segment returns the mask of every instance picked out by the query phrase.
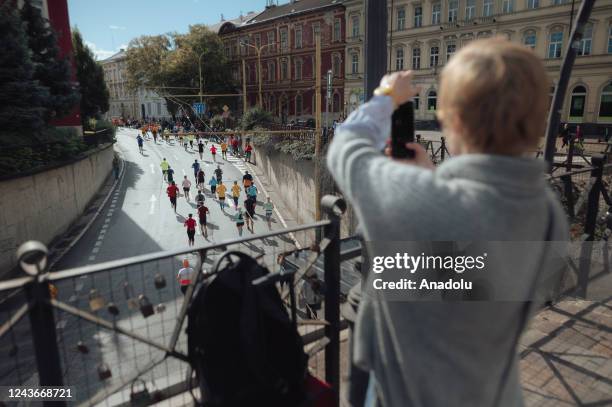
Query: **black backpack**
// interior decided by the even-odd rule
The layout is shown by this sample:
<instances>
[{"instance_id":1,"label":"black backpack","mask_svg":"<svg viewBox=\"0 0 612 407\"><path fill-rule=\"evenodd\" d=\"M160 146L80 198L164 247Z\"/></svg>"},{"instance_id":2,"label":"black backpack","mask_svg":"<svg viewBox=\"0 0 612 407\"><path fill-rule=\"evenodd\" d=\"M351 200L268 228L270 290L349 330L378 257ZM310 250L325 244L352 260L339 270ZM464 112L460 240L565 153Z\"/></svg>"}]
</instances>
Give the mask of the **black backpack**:
<instances>
[{"instance_id":1,"label":"black backpack","mask_svg":"<svg viewBox=\"0 0 612 407\"><path fill-rule=\"evenodd\" d=\"M270 273L252 258L240 252L225 252L216 262L209 277L197 288L187 314L188 353L191 366L195 372L202 395L203 405L209 407L259 405L270 407L298 406L304 398L304 383L307 371L307 357L304 352L302 339L292 324L275 285L254 286L251 281ZM223 269L218 268L224 259L229 260Z\"/></svg>"}]
</instances>

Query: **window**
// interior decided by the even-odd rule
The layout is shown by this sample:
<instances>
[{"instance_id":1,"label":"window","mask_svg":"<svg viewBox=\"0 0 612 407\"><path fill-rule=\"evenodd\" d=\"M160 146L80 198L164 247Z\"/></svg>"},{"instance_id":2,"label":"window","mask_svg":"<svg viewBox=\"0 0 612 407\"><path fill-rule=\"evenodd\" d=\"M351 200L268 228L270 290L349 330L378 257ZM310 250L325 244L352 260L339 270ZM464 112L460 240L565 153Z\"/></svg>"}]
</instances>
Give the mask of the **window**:
<instances>
[{"instance_id":1,"label":"window","mask_svg":"<svg viewBox=\"0 0 612 407\"><path fill-rule=\"evenodd\" d=\"M249 44L249 40L248 37L243 37L239 40L240 46L240 54L242 55L246 55L248 52L247 45L245 44Z\"/></svg>"},{"instance_id":2,"label":"window","mask_svg":"<svg viewBox=\"0 0 612 407\"><path fill-rule=\"evenodd\" d=\"M561 57L563 42L563 29L559 27L552 29L549 37L549 41L548 58L559 58Z\"/></svg>"},{"instance_id":3,"label":"window","mask_svg":"<svg viewBox=\"0 0 612 407\"><path fill-rule=\"evenodd\" d=\"M565 3L567 1L563 0L552 0L552 4L555 5L561 5Z\"/></svg>"},{"instance_id":4,"label":"window","mask_svg":"<svg viewBox=\"0 0 612 407\"><path fill-rule=\"evenodd\" d=\"M573 89L571 97L570 106L570 110L569 114L570 118L582 118L584 114L584 111L586 99L586 88L583 86L578 86Z\"/></svg>"},{"instance_id":5,"label":"window","mask_svg":"<svg viewBox=\"0 0 612 407\"><path fill-rule=\"evenodd\" d=\"M261 35L259 34L256 34L254 37L255 45L258 49L261 45Z\"/></svg>"},{"instance_id":6,"label":"window","mask_svg":"<svg viewBox=\"0 0 612 407\"><path fill-rule=\"evenodd\" d=\"M430 67L434 67L438 65L439 57L439 47L437 46L432 46L430 49Z\"/></svg>"},{"instance_id":7,"label":"window","mask_svg":"<svg viewBox=\"0 0 612 407\"><path fill-rule=\"evenodd\" d=\"M404 30L405 28L405 7L399 7L397 10L397 19L396 30Z\"/></svg>"},{"instance_id":8,"label":"window","mask_svg":"<svg viewBox=\"0 0 612 407\"><path fill-rule=\"evenodd\" d=\"M441 4L439 3L434 3L432 6L432 25L435 25L440 24L441 18L440 19L441 13Z\"/></svg>"},{"instance_id":9,"label":"window","mask_svg":"<svg viewBox=\"0 0 612 407\"><path fill-rule=\"evenodd\" d=\"M612 121L612 81L607 86L603 88L601 95L600 105L599 112L599 118L608 121Z\"/></svg>"},{"instance_id":10,"label":"window","mask_svg":"<svg viewBox=\"0 0 612 407\"><path fill-rule=\"evenodd\" d=\"M513 0L503 0L502 3L502 13L511 13L513 10Z\"/></svg>"},{"instance_id":11,"label":"window","mask_svg":"<svg viewBox=\"0 0 612 407\"><path fill-rule=\"evenodd\" d=\"M530 9L535 9L539 7L539 0L527 0L527 8Z\"/></svg>"},{"instance_id":12,"label":"window","mask_svg":"<svg viewBox=\"0 0 612 407\"><path fill-rule=\"evenodd\" d=\"M319 34L320 36L320 23L318 22L312 24L313 39L312 43L315 44L316 34Z\"/></svg>"},{"instance_id":13,"label":"window","mask_svg":"<svg viewBox=\"0 0 612 407\"><path fill-rule=\"evenodd\" d=\"M341 77L341 59L339 55L334 55L333 57L332 66L333 76L336 77Z\"/></svg>"},{"instance_id":14,"label":"window","mask_svg":"<svg viewBox=\"0 0 612 407\"><path fill-rule=\"evenodd\" d=\"M422 7L420 6L415 6L414 11L414 27L417 28L422 26Z\"/></svg>"},{"instance_id":15,"label":"window","mask_svg":"<svg viewBox=\"0 0 612 407\"><path fill-rule=\"evenodd\" d=\"M536 34L534 30L529 30L524 33L523 41L524 45L533 49L535 49L536 43Z\"/></svg>"},{"instance_id":16,"label":"window","mask_svg":"<svg viewBox=\"0 0 612 407\"><path fill-rule=\"evenodd\" d=\"M414 111L418 111L420 106L420 100L419 95L418 95L413 98L413 105Z\"/></svg>"},{"instance_id":17,"label":"window","mask_svg":"<svg viewBox=\"0 0 612 407\"><path fill-rule=\"evenodd\" d=\"M448 62L452 56L453 56L456 51L456 44L454 43L448 43L447 46L446 61Z\"/></svg>"},{"instance_id":18,"label":"window","mask_svg":"<svg viewBox=\"0 0 612 407\"><path fill-rule=\"evenodd\" d=\"M612 22L608 28L608 41L607 52L611 54L612 54Z\"/></svg>"},{"instance_id":19,"label":"window","mask_svg":"<svg viewBox=\"0 0 612 407\"><path fill-rule=\"evenodd\" d=\"M492 15L493 13L493 4L494 6L493 0L483 0L483 17L488 17Z\"/></svg>"},{"instance_id":20,"label":"window","mask_svg":"<svg viewBox=\"0 0 612 407\"><path fill-rule=\"evenodd\" d=\"M271 31L267 33L267 44L273 44L275 41L275 35L274 31Z\"/></svg>"},{"instance_id":21,"label":"window","mask_svg":"<svg viewBox=\"0 0 612 407\"><path fill-rule=\"evenodd\" d=\"M303 27L299 26L295 28L295 48L302 48L302 28Z\"/></svg>"},{"instance_id":22,"label":"window","mask_svg":"<svg viewBox=\"0 0 612 407\"><path fill-rule=\"evenodd\" d=\"M592 40L593 27L591 23L587 23L584 28L583 36L580 42L579 47L577 51L577 55L583 56L591 54Z\"/></svg>"},{"instance_id":23,"label":"window","mask_svg":"<svg viewBox=\"0 0 612 407\"><path fill-rule=\"evenodd\" d=\"M275 64L273 61L269 61L268 64L268 81L273 82L271 81L275 81L276 74L275 69Z\"/></svg>"},{"instance_id":24,"label":"window","mask_svg":"<svg viewBox=\"0 0 612 407\"><path fill-rule=\"evenodd\" d=\"M455 22L457 21L458 9L458 0L449 0L448 5L448 22Z\"/></svg>"},{"instance_id":25,"label":"window","mask_svg":"<svg viewBox=\"0 0 612 407\"><path fill-rule=\"evenodd\" d=\"M465 15L465 19L468 20L472 20L475 16L475 0L466 0Z\"/></svg>"},{"instance_id":26,"label":"window","mask_svg":"<svg viewBox=\"0 0 612 407\"><path fill-rule=\"evenodd\" d=\"M360 34L360 16L358 15L354 15L351 20L352 22L352 37L354 38L359 36Z\"/></svg>"},{"instance_id":27,"label":"window","mask_svg":"<svg viewBox=\"0 0 612 407\"><path fill-rule=\"evenodd\" d=\"M281 62L281 80L287 80L288 78L288 63L286 59L282 59Z\"/></svg>"},{"instance_id":28,"label":"window","mask_svg":"<svg viewBox=\"0 0 612 407\"><path fill-rule=\"evenodd\" d=\"M297 95L295 98L295 114L296 116L300 116L302 114L303 106L303 102L302 95Z\"/></svg>"},{"instance_id":29,"label":"window","mask_svg":"<svg viewBox=\"0 0 612 407\"><path fill-rule=\"evenodd\" d=\"M432 90L428 93L427 98L427 110L430 111L435 111L436 109L437 99L437 95L436 91Z\"/></svg>"},{"instance_id":30,"label":"window","mask_svg":"<svg viewBox=\"0 0 612 407\"><path fill-rule=\"evenodd\" d=\"M301 80L302 78L302 69L303 63L301 59L297 59L294 64L295 66L295 79L297 80Z\"/></svg>"},{"instance_id":31,"label":"window","mask_svg":"<svg viewBox=\"0 0 612 407\"><path fill-rule=\"evenodd\" d=\"M353 74L357 74L359 70L359 57L357 53L353 53L351 57L351 73Z\"/></svg>"},{"instance_id":32,"label":"window","mask_svg":"<svg viewBox=\"0 0 612 407\"><path fill-rule=\"evenodd\" d=\"M420 62L421 52L420 48L416 47L412 49L412 69L416 70L420 69Z\"/></svg>"},{"instance_id":33,"label":"window","mask_svg":"<svg viewBox=\"0 0 612 407\"><path fill-rule=\"evenodd\" d=\"M338 18L337 17L334 21L333 34L333 41L341 41L341 20Z\"/></svg>"},{"instance_id":34,"label":"window","mask_svg":"<svg viewBox=\"0 0 612 407\"><path fill-rule=\"evenodd\" d=\"M404 69L404 52L403 48L397 48L396 51L395 65L395 69L396 71L400 71Z\"/></svg>"},{"instance_id":35,"label":"window","mask_svg":"<svg viewBox=\"0 0 612 407\"><path fill-rule=\"evenodd\" d=\"M280 40L281 50L287 50L288 48L288 35L287 28L282 28L280 31Z\"/></svg>"}]
</instances>

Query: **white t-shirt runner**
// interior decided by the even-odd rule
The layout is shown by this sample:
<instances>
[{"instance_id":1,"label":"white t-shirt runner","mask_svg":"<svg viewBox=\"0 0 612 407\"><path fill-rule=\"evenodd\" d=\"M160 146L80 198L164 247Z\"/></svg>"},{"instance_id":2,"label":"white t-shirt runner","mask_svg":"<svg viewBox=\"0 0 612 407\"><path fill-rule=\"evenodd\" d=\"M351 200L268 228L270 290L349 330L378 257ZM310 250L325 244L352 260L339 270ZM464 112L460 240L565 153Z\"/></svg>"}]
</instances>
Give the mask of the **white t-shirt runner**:
<instances>
[{"instance_id":1,"label":"white t-shirt runner","mask_svg":"<svg viewBox=\"0 0 612 407\"><path fill-rule=\"evenodd\" d=\"M179 270L177 275L179 283L182 286L186 286L190 284L193 278L194 273L194 269L190 267L186 268L182 268Z\"/></svg>"},{"instance_id":2,"label":"white t-shirt runner","mask_svg":"<svg viewBox=\"0 0 612 407\"><path fill-rule=\"evenodd\" d=\"M184 179L182 183L183 188L186 189L190 189L191 185L191 183L188 179Z\"/></svg>"}]
</instances>

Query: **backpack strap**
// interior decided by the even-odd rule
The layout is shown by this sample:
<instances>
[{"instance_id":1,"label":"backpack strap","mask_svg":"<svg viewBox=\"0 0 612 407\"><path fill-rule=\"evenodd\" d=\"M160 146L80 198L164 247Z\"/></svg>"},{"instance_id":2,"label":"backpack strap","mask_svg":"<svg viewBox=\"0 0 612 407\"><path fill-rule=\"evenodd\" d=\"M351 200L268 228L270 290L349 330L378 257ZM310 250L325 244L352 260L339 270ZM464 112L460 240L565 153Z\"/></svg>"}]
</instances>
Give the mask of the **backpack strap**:
<instances>
[{"instance_id":1,"label":"backpack strap","mask_svg":"<svg viewBox=\"0 0 612 407\"><path fill-rule=\"evenodd\" d=\"M497 407L500 403L505 383L507 382L515 355L515 349L518 347L521 335L527 325L529 317L535 305L533 298L536 292L540 279L541 271L544 265L547 251L545 246L540 258L534 279L530 287L528 296L522 308L518 327L514 337L513 344L502 374L500 380L492 406ZM552 241L553 225L553 218L554 208L549 201L547 205L548 218L547 227L545 235L544 242Z\"/></svg>"}]
</instances>

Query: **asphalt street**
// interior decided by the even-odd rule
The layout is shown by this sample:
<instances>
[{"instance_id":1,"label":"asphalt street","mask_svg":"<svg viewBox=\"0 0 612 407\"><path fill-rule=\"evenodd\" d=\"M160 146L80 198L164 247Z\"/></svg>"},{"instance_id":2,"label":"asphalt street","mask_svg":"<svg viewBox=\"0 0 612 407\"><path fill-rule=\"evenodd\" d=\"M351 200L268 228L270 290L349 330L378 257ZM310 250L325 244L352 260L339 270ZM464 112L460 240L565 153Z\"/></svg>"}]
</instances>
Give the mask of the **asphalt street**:
<instances>
[{"instance_id":1,"label":"asphalt street","mask_svg":"<svg viewBox=\"0 0 612 407\"><path fill-rule=\"evenodd\" d=\"M192 202L180 196L175 214L166 195L167 184L162 177L160 162L165 157L174 169L177 185L185 174L194 182L191 166L195 159L200 160L198 153L179 146L147 140L141 155L136 141L137 129L119 129L115 148L125 164L125 171L117 187L95 221L82 237L54 267L55 271L171 249L189 249L184 221L189 213L196 215L194 198L197 188L191 187ZM57 281L58 300L80 310L88 311L120 327L143 336L162 345L167 345L174 330L181 332L176 349L186 353L185 326L177 327L177 320L183 301L175 277L183 258L189 258L193 267L198 267L200 258L192 252L187 254ZM164 352L62 311L55 311L56 331L64 375L64 384L72 386L79 401L84 401L97 393L104 394L113 386L140 372L150 391L169 386L185 379L188 365L173 358L164 358ZM38 380L30 323L26 315L0 342L0 385L35 385ZM229 206L222 210L217 199L211 194L207 183L205 201L210 211L208 218L208 239L198 233L195 238L196 245L222 242L239 237L233 217L236 211L228 192ZM276 258L280 253L294 247L290 237L285 234L276 237L228 247L259 256L271 270L277 269ZM236 179L240 185L246 167L240 159L229 156L227 161L223 160L219 151L216 164L208 150L202 159L207 181L218 164L223 170L223 181L229 186ZM259 191L254 233L268 232L268 226L263 216L264 191L257 184ZM143 294L154 307L155 313L147 317L142 314L142 304L135 306L132 301ZM22 302L19 292L11 307L6 306L0 309L5 321ZM281 230L284 226L275 212L271 230ZM129 401L129 384L115 400ZM210 266L219 250L204 259L205 268ZM111 315L108 306L110 302L117 306L118 315ZM152 361L162 361L155 369L149 370L146 366ZM94 298L104 305L94 311L91 305ZM155 285L155 278L164 279L163 287ZM241 207L246 196L242 190L240 201ZM252 235L245 226L243 236ZM103 378L110 371L111 377Z\"/></svg>"}]
</instances>

